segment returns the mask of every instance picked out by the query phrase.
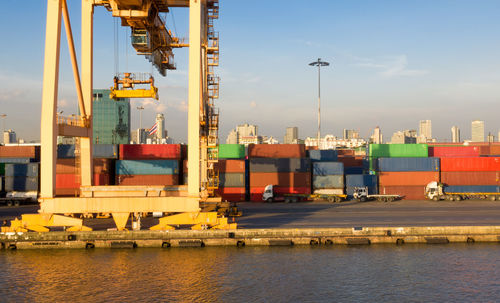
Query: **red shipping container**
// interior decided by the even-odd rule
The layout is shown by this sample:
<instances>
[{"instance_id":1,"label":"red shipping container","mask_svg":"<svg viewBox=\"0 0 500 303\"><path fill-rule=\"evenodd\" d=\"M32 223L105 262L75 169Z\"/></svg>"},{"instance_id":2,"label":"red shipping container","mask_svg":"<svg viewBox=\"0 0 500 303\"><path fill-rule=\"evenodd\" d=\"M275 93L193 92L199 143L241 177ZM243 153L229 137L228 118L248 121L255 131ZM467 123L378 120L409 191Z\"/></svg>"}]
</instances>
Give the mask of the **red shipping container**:
<instances>
[{"instance_id":1,"label":"red shipping container","mask_svg":"<svg viewBox=\"0 0 500 303\"><path fill-rule=\"evenodd\" d=\"M219 161L215 164L215 168L218 169L219 173L245 173L245 160L217 160Z\"/></svg>"},{"instance_id":2,"label":"red shipping container","mask_svg":"<svg viewBox=\"0 0 500 303\"><path fill-rule=\"evenodd\" d=\"M344 167L363 167L363 163L362 156L360 156L357 158L353 156L338 156L338 162L342 162L344 165Z\"/></svg>"},{"instance_id":3,"label":"red shipping container","mask_svg":"<svg viewBox=\"0 0 500 303\"><path fill-rule=\"evenodd\" d=\"M250 144L248 147L248 154L249 158L305 158L306 154L305 145L301 144Z\"/></svg>"},{"instance_id":4,"label":"red shipping container","mask_svg":"<svg viewBox=\"0 0 500 303\"><path fill-rule=\"evenodd\" d=\"M119 147L119 159L132 160L162 159L181 159L181 145L177 144L120 144Z\"/></svg>"},{"instance_id":5,"label":"red shipping container","mask_svg":"<svg viewBox=\"0 0 500 303\"><path fill-rule=\"evenodd\" d=\"M94 175L97 174L109 174L111 171L112 164L111 166L112 161L111 159L97 158L95 159L93 159L93 165L94 165L93 169Z\"/></svg>"},{"instance_id":6,"label":"red shipping container","mask_svg":"<svg viewBox=\"0 0 500 303\"><path fill-rule=\"evenodd\" d=\"M60 189L65 188L65 189L72 188L80 188L80 176L75 174L56 174L56 189Z\"/></svg>"},{"instance_id":7,"label":"red shipping container","mask_svg":"<svg viewBox=\"0 0 500 303\"><path fill-rule=\"evenodd\" d=\"M94 186L99 186L110 185L111 183L110 175L108 174L100 173L102 174L94 174L94 181L93 179Z\"/></svg>"},{"instance_id":8,"label":"red shipping container","mask_svg":"<svg viewBox=\"0 0 500 303\"><path fill-rule=\"evenodd\" d=\"M500 146L498 145L493 145L489 146L481 146L480 149L480 154L483 155L500 155Z\"/></svg>"},{"instance_id":9,"label":"red shipping container","mask_svg":"<svg viewBox=\"0 0 500 303\"><path fill-rule=\"evenodd\" d=\"M75 159L73 158L65 158L63 159L57 159L56 164L56 174L76 174ZM99 158L97 159L93 159L93 166L94 174L109 174L111 166L111 159L103 159Z\"/></svg>"},{"instance_id":10,"label":"red shipping container","mask_svg":"<svg viewBox=\"0 0 500 303\"><path fill-rule=\"evenodd\" d=\"M32 158L38 160L40 159L40 146L0 146L0 158Z\"/></svg>"},{"instance_id":11,"label":"red shipping container","mask_svg":"<svg viewBox=\"0 0 500 303\"><path fill-rule=\"evenodd\" d=\"M500 157L479 157L475 158L440 158L442 172L451 171L500 171Z\"/></svg>"},{"instance_id":12,"label":"red shipping container","mask_svg":"<svg viewBox=\"0 0 500 303\"><path fill-rule=\"evenodd\" d=\"M218 188L217 193L222 199L224 201L236 202L245 201L245 192L246 192L244 187L238 187L234 188Z\"/></svg>"},{"instance_id":13,"label":"red shipping container","mask_svg":"<svg viewBox=\"0 0 500 303\"><path fill-rule=\"evenodd\" d=\"M116 175L116 184L119 185L175 185L179 185L179 175Z\"/></svg>"},{"instance_id":14,"label":"red shipping container","mask_svg":"<svg viewBox=\"0 0 500 303\"><path fill-rule=\"evenodd\" d=\"M279 195L284 194L311 194L311 188L309 187L299 187L293 188L287 187L277 186L275 187L274 188L274 192ZM260 202L264 202L262 200L262 195L264 191L265 187L250 187L250 201Z\"/></svg>"},{"instance_id":15,"label":"red shipping container","mask_svg":"<svg viewBox=\"0 0 500 303\"><path fill-rule=\"evenodd\" d=\"M380 186L379 189L379 194L398 195L403 196L404 201L405 200L424 200L426 199L425 194L425 186Z\"/></svg>"},{"instance_id":16,"label":"red shipping container","mask_svg":"<svg viewBox=\"0 0 500 303\"><path fill-rule=\"evenodd\" d=\"M250 175L250 187L264 187L268 185L275 185L287 187L311 187L311 172L285 173L259 173L252 172Z\"/></svg>"},{"instance_id":17,"label":"red shipping container","mask_svg":"<svg viewBox=\"0 0 500 303\"><path fill-rule=\"evenodd\" d=\"M439 182L440 178L440 172L422 172L418 171L416 172L379 172L379 182L380 186L411 186L426 185L433 181Z\"/></svg>"},{"instance_id":18,"label":"red shipping container","mask_svg":"<svg viewBox=\"0 0 500 303\"><path fill-rule=\"evenodd\" d=\"M500 172L441 172L441 183L448 185L500 185Z\"/></svg>"},{"instance_id":19,"label":"red shipping container","mask_svg":"<svg viewBox=\"0 0 500 303\"><path fill-rule=\"evenodd\" d=\"M436 146L432 147L429 147L428 150L429 157L478 157L480 154L480 147L476 146Z\"/></svg>"}]
</instances>

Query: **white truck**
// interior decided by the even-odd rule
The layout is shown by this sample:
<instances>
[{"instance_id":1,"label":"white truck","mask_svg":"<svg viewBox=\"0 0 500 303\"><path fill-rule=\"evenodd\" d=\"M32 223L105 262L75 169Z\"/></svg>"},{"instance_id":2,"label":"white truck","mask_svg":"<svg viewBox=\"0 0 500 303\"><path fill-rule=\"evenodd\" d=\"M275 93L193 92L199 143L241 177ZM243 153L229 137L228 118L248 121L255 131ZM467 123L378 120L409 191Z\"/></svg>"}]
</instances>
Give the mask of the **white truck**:
<instances>
[{"instance_id":1,"label":"white truck","mask_svg":"<svg viewBox=\"0 0 500 303\"><path fill-rule=\"evenodd\" d=\"M496 192L449 192L444 190L444 184L434 181L433 181L426 185L425 194L428 199L436 201L445 200L454 201L458 201L468 199L487 199L493 201L500 200L500 193Z\"/></svg>"},{"instance_id":2,"label":"white truck","mask_svg":"<svg viewBox=\"0 0 500 303\"><path fill-rule=\"evenodd\" d=\"M373 195L368 194L368 188L366 187L355 187L354 189L353 196L354 200L363 202L371 200L374 200L387 202L391 202L395 200L401 199L401 195L397 195L375 194L371 194Z\"/></svg>"},{"instance_id":3,"label":"white truck","mask_svg":"<svg viewBox=\"0 0 500 303\"><path fill-rule=\"evenodd\" d=\"M36 191L20 192L12 191L14 192L7 192L4 197L0 197L0 204L2 204L8 206L18 206L28 204L36 204L38 201L38 192Z\"/></svg>"},{"instance_id":4,"label":"white truck","mask_svg":"<svg viewBox=\"0 0 500 303\"><path fill-rule=\"evenodd\" d=\"M325 193L303 194L279 194L275 192L276 185L267 185L265 188L262 199L267 202L275 202L282 201L286 203L303 201L324 200L332 203L336 202L340 202L346 200L347 195L343 193Z\"/></svg>"}]
</instances>

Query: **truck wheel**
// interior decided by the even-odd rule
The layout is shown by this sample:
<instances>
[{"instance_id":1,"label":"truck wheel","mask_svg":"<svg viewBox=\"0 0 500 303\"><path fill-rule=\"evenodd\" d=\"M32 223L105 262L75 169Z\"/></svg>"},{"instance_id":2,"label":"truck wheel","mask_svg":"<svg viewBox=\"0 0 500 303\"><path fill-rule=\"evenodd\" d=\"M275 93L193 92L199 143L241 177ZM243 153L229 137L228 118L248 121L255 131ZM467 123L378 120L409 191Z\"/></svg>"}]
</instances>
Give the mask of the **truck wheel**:
<instances>
[{"instance_id":1,"label":"truck wheel","mask_svg":"<svg viewBox=\"0 0 500 303\"><path fill-rule=\"evenodd\" d=\"M13 202L9 200L9 201L6 202L6 205L10 207L13 206Z\"/></svg>"},{"instance_id":2,"label":"truck wheel","mask_svg":"<svg viewBox=\"0 0 500 303\"><path fill-rule=\"evenodd\" d=\"M487 198L491 201L495 201L496 199L496 197L494 196L490 196Z\"/></svg>"},{"instance_id":3,"label":"truck wheel","mask_svg":"<svg viewBox=\"0 0 500 303\"><path fill-rule=\"evenodd\" d=\"M360 198L361 203L362 202L365 202L367 200L365 199L367 198L364 197Z\"/></svg>"},{"instance_id":4,"label":"truck wheel","mask_svg":"<svg viewBox=\"0 0 500 303\"><path fill-rule=\"evenodd\" d=\"M272 203L273 202L273 198L267 198L266 202L268 203Z\"/></svg>"},{"instance_id":5,"label":"truck wheel","mask_svg":"<svg viewBox=\"0 0 500 303\"><path fill-rule=\"evenodd\" d=\"M436 196L435 196L431 199L434 201L438 201L440 199Z\"/></svg>"},{"instance_id":6,"label":"truck wheel","mask_svg":"<svg viewBox=\"0 0 500 303\"><path fill-rule=\"evenodd\" d=\"M16 200L15 202L14 200L14 206L18 207L19 205L20 207L20 201Z\"/></svg>"},{"instance_id":7,"label":"truck wheel","mask_svg":"<svg viewBox=\"0 0 500 303\"><path fill-rule=\"evenodd\" d=\"M296 203L300 201L299 200L297 197L293 197L292 199L292 203Z\"/></svg>"},{"instance_id":8,"label":"truck wheel","mask_svg":"<svg viewBox=\"0 0 500 303\"><path fill-rule=\"evenodd\" d=\"M335 197L329 197L327 198L328 202L332 203L336 202L336 201Z\"/></svg>"},{"instance_id":9,"label":"truck wheel","mask_svg":"<svg viewBox=\"0 0 500 303\"><path fill-rule=\"evenodd\" d=\"M455 200L457 201L461 201L462 200L461 196L456 196Z\"/></svg>"}]
</instances>

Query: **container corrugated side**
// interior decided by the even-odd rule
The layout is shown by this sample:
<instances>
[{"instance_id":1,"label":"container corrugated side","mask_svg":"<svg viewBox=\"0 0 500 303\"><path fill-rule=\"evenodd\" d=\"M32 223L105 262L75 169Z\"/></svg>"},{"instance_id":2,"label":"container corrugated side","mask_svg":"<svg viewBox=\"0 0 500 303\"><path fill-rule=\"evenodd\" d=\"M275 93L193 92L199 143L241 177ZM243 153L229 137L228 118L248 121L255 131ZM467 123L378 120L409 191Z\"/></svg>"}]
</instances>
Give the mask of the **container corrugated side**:
<instances>
[{"instance_id":1,"label":"container corrugated side","mask_svg":"<svg viewBox=\"0 0 500 303\"><path fill-rule=\"evenodd\" d=\"M40 146L20 146L14 145L16 146L0 146L0 158L31 158L35 160L33 161L38 161L40 158Z\"/></svg>"},{"instance_id":2,"label":"container corrugated side","mask_svg":"<svg viewBox=\"0 0 500 303\"><path fill-rule=\"evenodd\" d=\"M321 176L332 175L343 175L344 173L344 164L340 162L316 162L312 163L312 165L313 169L312 170L313 175Z\"/></svg>"},{"instance_id":3,"label":"container corrugated side","mask_svg":"<svg viewBox=\"0 0 500 303\"><path fill-rule=\"evenodd\" d=\"M288 187L311 187L311 176L310 172L284 173L258 173L252 172L250 175L249 187L264 187L268 185L272 185Z\"/></svg>"},{"instance_id":4,"label":"container corrugated side","mask_svg":"<svg viewBox=\"0 0 500 303\"><path fill-rule=\"evenodd\" d=\"M245 187L245 174L243 173L221 173L219 176L219 187Z\"/></svg>"},{"instance_id":5,"label":"container corrugated side","mask_svg":"<svg viewBox=\"0 0 500 303\"><path fill-rule=\"evenodd\" d=\"M6 176L4 179L5 190L6 192L17 191L37 191L39 188L39 182L38 177L12 177Z\"/></svg>"},{"instance_id":6,"label":"container corrugated side","mask_svg":"<svg viewBox=\"0 0 500 303\"><path fill-rule=\"evenodd\" d=\"M378 183L376 175L345 175L345 183L347 187L362 187L366 186L371 187L377 187Z\"/></svg>"},{"instance_id":7,"label":"container corrugated side","mask_svg":"<svg viewBox=\"0 0 500 303\"><path fill-rule=\"evenodd\" d=\"M245 187L226 187L224 188L218 188L216 191L217 195L221 197L223 201L236 202L246 201L246 192Z\"/></svg>"},{"instance_id":8,"label":"container corrugated side","mask_svg":"<svg viewBox=\"0 0 500 303\"><path fill-rule=\"evenodd\" d=\"M403 196L402 199L407 200L426 200L425 193L425 186L379 186L379 194L394 195L398 195Z\"/></svg>"},{"instance_id":9,"label":"container corrugated side","mask_svg":"<svg viewBox=\"0 0 500 303\"><path fill-rule=\"evenodd\" d=\"M71 144L61 144L57 145L57 158L63 159L64 158L75 158L75 145Z\"/></svg>"},{"instance_id":10,"label":"container corrugated side","mask_svg":"<svg viewBox=\"0 0 500 303\"><path fill-rule=\"evenodd\" d=\"M500 185L500 172L496 171L484 172L441 172L441 183L448 185Z\"/></svg>"},{"instance_id":11,"label":"container corrugated side","mask_svg":"<svg viewBox=\"0 0 500 303\"><path fill-rule=\"evenodd\" d=\"M344 176L342 175L313 175L313 178L312 183L313 189L319 189L338 188L344 188Z\"/></svg>"},{"instance_id":12,"label":"container corrugated side","mask_svg":"<svg viewBox=\"0 0 500 303\"><path fill-rule=\"evenodd\" d=\"M114 159L118 159L118 145L112 144L94 144L93 147L93 158L99 158Z\"/></svg>"},{"instance_id":13,"label":"container corrugated side","mask_svg":"<svg viewBox=\"0 0 500 303\"><path fill-rule=\"evenodd\" d=\"M441 158L441 171L500 171L500 157L479 157L475 158Z\"/></svg>"},{"instance_id":14,"label":"container corrugated side","mask_svg":"<svg viewBox=\"0 0 500 303\"><path fill-rule=\"evenodd\" d=\"M379 158L377 168L378 166L378 171L385 172L410 172L429 171L433 171L435 172L440 170L440 158Z\"/></svg>"},{"instance_id":15,"label":"container corrugated side","mask_svg":"<svg viewBox=\"0 0 500 303\"><path fill-rule=\"evenodd\" d=\"M181 152L182 152L180 144L120 144L119 147L119 159L124 160L150 160L181 159Z\"/></svg>"},{"instance_id":16,"label":"container corrugated side","mask_svg":"<svg viewBox=\"0 0 500 303\"><path fill-rule=\"evenodd\" d=\"M245 160L243 159L219 159L217 163L215 163L215 167L219 172L220 173L245 173Z\"/></svg>"},{"instance_id":17,"label":"container corrugated side","mask_svg":"<svg viewBox=\"0 0 500 303\"><path fill-rule=\"evenodd\" d=\"M476 146L429 146L428 151L429 149L429 157L478 157L480 154L480 148Z\"/></svg>"},{"instance_id":18,"label":"container corrugated side","mask_svg":"<svg viewBox=\"0 0 500 303\"><path fill-rule=\"evenodd\" d=\"M221 159L244 159L245 157L245 147L244 145L236 144L219 144L218 149L219 147L218 157Z\"/></svg>"},{"instance_id":19,"label":"container corrugated side","mask_svg":"<svg viewBox=\"0 0 500 303\"><path fill-rule=\"evenodd\" d=\"M492 185L463 185L459 186L458 185L454 186L445 186L444 188L444 192L447 193L498 193L500 192L500 188L498 186Z\"/></svg>"},{"instance_id":20,"label":"container corrugated side","mask_svg":"<svg viewBox=\"0 0 500 303\"><path fill-rule=\"evenodd\" d=\"M425 172L414 171L412 172L380 172L378 178L379 176L379 186L411 186L426 185L433 181L439 182L440 178L440 172L423 171Z\"/></svg>"},{"instance_id":21,"label":"container corrugated side","mask_svg":"<svg viewBox=\"0 0 500 303\"><path fill-rule=\"evenodd\" d=\"M170 175L179 173L179 160L116 160L116 174L119 175Z\"/></svg>"},{"instance_id":22,"label":"container corrugated side","mask_svg":"<svg viewBox=\"0 0 500 303\"><path fill-rule=\"evenodd\" d=\"M311 168L311 164L310 159L304 158L254 158L249 160L249 170L252 174L252 172L310 172Z\"/></svg>"},{"instance_id":23,"label":"container corrugated side","mask_svg":"<svg viewBox=\"0 0 500 303\"><path fill-rule=\"evenodd\" d=\"M12 163L25 164L33 162L35 162L34 159L30 158L0 158L0 163Z\"/></svg>"},{"instance_id":24,"label":"container corrugated side","mask_svg":"<svg viewBox=\"0 0 500 303\"><path fill-rule=\"evenodd\" d=\"M386 158L401 157L428 157L428 144L369 144L369 157L382 157Z\"/></svg>"},{"instance_id":25,"label":"container corrugated side","mask_svg":"<svg viewBox=\"0 0 500 303\"><path fill-rule=\"evenodd\" d=\"M39 164L37 163L21 164L16 164L6 163L5 166L5 176L14 177L38 177L39 175Z\"/></svg>"},{"instance_id":26,"label":"container corrugated side","mask_svg":"<svg viewBox=\"0 0 500 303\"><path fill-rule=\"evenodd\" d=\"M250 144L248 147L248 157L251 158L306 158L305 144Z\"/></svg>"},{"instance_id":27,"label":"container corrugated side","mask_svg":"<svg viewBox=\"0 0 500 303\"><path fill-rule=\"evenodd\" d=\"M308 150L307 153L312 162L330 161L337 161L338 155L336 150Z\"/></svg>"}]
</instances>

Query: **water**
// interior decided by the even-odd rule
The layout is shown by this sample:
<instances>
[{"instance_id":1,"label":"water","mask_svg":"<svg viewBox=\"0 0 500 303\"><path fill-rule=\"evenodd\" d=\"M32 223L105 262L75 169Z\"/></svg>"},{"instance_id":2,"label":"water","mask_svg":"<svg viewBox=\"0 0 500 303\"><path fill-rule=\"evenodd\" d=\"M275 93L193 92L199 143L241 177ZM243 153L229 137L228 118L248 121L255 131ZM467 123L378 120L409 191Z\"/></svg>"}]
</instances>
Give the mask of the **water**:
<instances>
[{"instance_id":1,"label":"water","mask_svg":"<svg viewBox=\"0 0 500 303\"><path fill-rule=\"evenodd\" d=\"M327 247L247 247L239 249L234 247L212 248L109 250L105 249L83 250L0 251L0 301L61 302L157 301L166 302L412 302L496 302L500 297L499 245L493 244L454 244L450 245L379 245L352 247L343 246Z\"/></svg>"}]
</instances>

